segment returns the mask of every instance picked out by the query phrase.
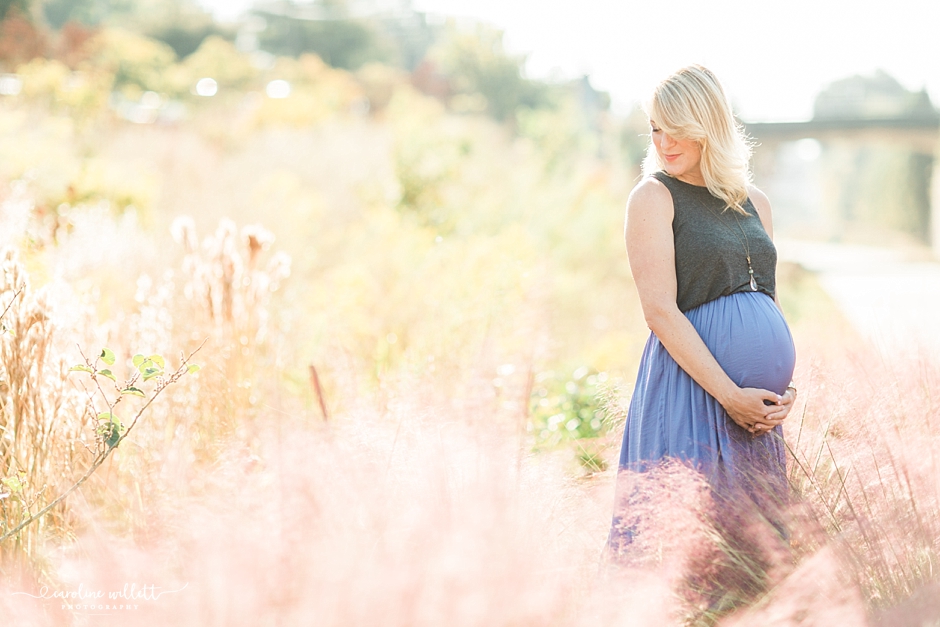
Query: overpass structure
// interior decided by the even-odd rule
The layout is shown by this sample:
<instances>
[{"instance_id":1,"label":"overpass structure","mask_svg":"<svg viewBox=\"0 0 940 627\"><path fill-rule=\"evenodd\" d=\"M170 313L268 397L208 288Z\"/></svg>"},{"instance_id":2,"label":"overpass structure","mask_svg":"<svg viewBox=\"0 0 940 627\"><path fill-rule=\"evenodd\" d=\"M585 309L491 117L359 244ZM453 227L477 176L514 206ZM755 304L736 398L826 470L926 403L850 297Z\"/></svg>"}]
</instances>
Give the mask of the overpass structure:
<instances>
[{"instance_id":1,"label":"overpass structure","mask_svg":"<svg viewBox=\"0 0 940 627\"><path fill-rule=\"evenodd\" d=\"M913 166L905 184L909 189L908 196L914 200L895 208L904 214L899 219L911 226L905 231L933 249L934 254L940 257L940 116L932 109L914 116L886 118L816 118L806 121L782 122L753 122L744 124L747 133L756 143L753 159L755 177L760 184L775 178L781 146L804 139L815 139L823 148L821 159L824 163L828 155L837 149L843 152L888 150L911 156ZM819 203L828 235L834 238L838 238L845 200L845 188L827 180L821 187ZM849 166L843 165L842 176L857 177L860 173L845 172L853 167L850 161Z\"/></svg>"}]
</instances>

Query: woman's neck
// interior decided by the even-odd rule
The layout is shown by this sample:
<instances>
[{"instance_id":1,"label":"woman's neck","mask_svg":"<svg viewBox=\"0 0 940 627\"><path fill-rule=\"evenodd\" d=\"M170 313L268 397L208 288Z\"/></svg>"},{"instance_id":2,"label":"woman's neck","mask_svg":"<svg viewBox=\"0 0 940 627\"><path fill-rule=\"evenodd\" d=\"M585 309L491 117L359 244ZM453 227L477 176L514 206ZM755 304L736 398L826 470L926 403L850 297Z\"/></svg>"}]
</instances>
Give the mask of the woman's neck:
<instances>
[{"instance_id":1,"label":"woman's neck","mask_svg":"<svg viewBox=\"0 0 940 627\"><path fill-rule=\"evenodd\" d=\"M706 185L704 178L700 172L688 172L676 176L675 178L686 183L696 186L705 187Z\"/></svg>"}]
</instances>

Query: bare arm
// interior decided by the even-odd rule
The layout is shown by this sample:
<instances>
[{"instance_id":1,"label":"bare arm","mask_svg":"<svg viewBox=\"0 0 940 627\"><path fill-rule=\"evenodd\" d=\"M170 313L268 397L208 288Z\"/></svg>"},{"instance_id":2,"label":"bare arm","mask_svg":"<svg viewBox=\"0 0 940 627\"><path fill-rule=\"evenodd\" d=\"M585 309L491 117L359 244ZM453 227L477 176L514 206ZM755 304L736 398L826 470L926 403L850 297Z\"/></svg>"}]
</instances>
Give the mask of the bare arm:
<instances>
[{"instance_id":1,"label":"bare arm","mask_svg":"<svg viewBox=\"0 0 940 627\"><path fill-rule=\"evenodd\" d=\"M780 399L774 392L752 388L740 388L728 377L709 350L689 320L680 311L676 303L677 289L674 242L672 229L673 207L671 194L658 180L648 178L634 189L628 202L625 235L630 264L647 324L679 366L720 403L736 423L752 432L757 432L780 423L766 419L768 414L778 408L763 404L764 398L776 404Z\"/></svg>"}]
</instances>

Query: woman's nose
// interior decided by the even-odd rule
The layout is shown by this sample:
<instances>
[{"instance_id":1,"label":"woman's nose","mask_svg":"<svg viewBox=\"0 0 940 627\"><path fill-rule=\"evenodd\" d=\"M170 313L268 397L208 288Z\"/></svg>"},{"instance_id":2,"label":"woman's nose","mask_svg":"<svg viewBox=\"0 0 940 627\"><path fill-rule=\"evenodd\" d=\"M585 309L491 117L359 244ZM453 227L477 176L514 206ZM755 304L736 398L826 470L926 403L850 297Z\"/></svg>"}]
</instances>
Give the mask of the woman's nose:
<instances>
[{"instance_id":1,"label":"woman's nose","mask_svg":"<svg viewBox=\"0 0 940 627\"><path fill-rule=\"evenodd\" d=\"M664 132L661 136L661 145L666 146L671 146L676 142L673 138Z\"/></svg>"}]
</instances>

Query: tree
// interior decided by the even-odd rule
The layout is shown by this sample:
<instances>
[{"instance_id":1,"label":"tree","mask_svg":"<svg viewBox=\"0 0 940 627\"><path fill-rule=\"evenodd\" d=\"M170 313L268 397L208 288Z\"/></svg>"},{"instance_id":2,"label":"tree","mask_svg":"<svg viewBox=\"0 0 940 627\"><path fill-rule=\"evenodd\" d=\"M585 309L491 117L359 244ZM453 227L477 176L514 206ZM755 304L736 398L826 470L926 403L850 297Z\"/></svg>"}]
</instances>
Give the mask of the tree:
<instances>
[{"instance_id":1,"label":"tree","mask_svg":"<svg viewBox=\"0 0 940 627\"><path fill-rule=\"evenodd\" d=\"M0 20L5 19L9 13L19 13L23 15L29 14L30 3L29 0L0 0Z\"/></svg>"},{"instance_id":2,"label":"tree","mask_svg":"<svg viewBox=\"0 0 940 627\"><path fill-rule=\"evenodd\" d=\"M258 40L264 50L278 55L297 56L309 52L315 53L333 67L354 70L369 62L376 61L397 64L397 53L394 43L381 32L378 22L371 19L351 17L344 2L335 2L301 5L291 2L284 2L254 12L264 18L267 25Z\"/></svg>"},{"instance_id":3,"label":"tree","mask_svg":"<svg viewBox=\"0 0 940 627\"><path fill-rule=\"evenodd\" d=\"M113 20L133 14L138 7L138 3L133 0L45 0L42 4L42 13L47 23L54 29L59 29L70 20L89 26L96 26L109 20Z\"/></svg>"},{"instance_id":4,"label":"tree","mask_svg":"<svg viewBox=\"0 0 940 627\"><path fill-rule=\"evenodd\" d=\"M12 71L19 64L44 55L47 49L47 43L42 31L17 11L12 11L0 24L0 62Z\"/></svg>"},{"instance_id":5,"label":"tree","mask_svg":"<svg viewBox=\"0 0 940 627\"><path fill-rule=\"evenodd\" d=\"M486 100L480 104L494 118L501 121L511 119L519 107L537 108L548 104L550 97L548 86L525 78L523 72L525 57L509 55L503 48L503 32L479 23L473 31L459 30L454 24L450 24L441 42L428 55L449 79L455 92L467 96L480 95Z\"/></svg>"},{"instance_id":6,"label":"tree","mask_svg":"<svg viewBox=\"0 0 940 627\"><path fill-rule=\"evenodd\" d=\"M184 58L198 49L204 40L211 35L220 35L231 39L233 35L214 21L211 15L195 0L45 0L42 8L45 19L50 26L56 29L62 28L67 22L76 22L89 26L107 25L127 28L168 44L179 58Z\"/></svg>"}]
</instances>

